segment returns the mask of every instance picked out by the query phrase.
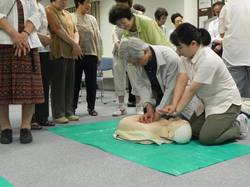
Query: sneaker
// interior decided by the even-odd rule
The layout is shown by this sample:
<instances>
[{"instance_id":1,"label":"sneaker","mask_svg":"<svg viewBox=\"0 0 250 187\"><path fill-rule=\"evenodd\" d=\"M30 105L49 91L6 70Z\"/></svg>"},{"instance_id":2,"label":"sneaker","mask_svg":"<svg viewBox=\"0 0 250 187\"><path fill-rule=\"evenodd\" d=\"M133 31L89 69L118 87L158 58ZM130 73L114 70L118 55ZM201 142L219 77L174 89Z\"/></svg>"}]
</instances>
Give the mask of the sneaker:
<instances>
[{"instance_id":1,"label":"sneaker","mask_svg":"<svg viewBox=\"0 0 250 187\"><path fill-rule=\"evenodd\" d=\"M136 104L135 113L137 115L143 115L144 113L143 107L138 103Z\"/></svg>"},{"instance_id":2,"label":"sneaker","mask_svg":"<svg viewBox=\"0 0 250 187\"><path fill-rule=\"evenodd\" d=\"M8 144L12 142L12 130L10 129L4 129L6 130L2 130L1 135L1 143L4 144Z\"/></svg>"},{"instance_id":3,"label":"sneaker","mask_svg":"<svg viewBox=\"0 0 250 187\"><path fill-rule=\"evenodd\" d=\"M26 128L22 128L21 130L20 128L20 138L19 138L21 143L23 144L32 142L33 139L31 134L31 130Z\"/></svg>"},{"instance_id":4,"label":"sneaker","mask_svg":"<svg viewBox=\"0 0 250 187\"><path fill-rule=\"evenodd\" d=\"M124 104L119 104L116 109L112 114L112 116L117 116L126 115L127 114L126 107Z\"/></svg>"},{"instance_id":5,"label":"sneaker","mask_svg":"<svg viewBox=\"0 0 250 187\"><path fill-rule=\"evenodd\" d=\"M53 119L53 121L57 123L62 123L60 124L64 123L68 123L69 121L70 120L65 117L60 117L62 118Z\"/></svg>"},{"instance_id":6,"label":"sneaker","mask_svg":"<svg viewBox=\"0 0 250 187\"><path fill-rule=\"evenodd\" d=\"M70 116L65 117L70 121L75 121L79 120L79 116L72 115Z\"/></svg>"},{"instance_id":7,"label":"sneaker","mask_svg":"<svg viewBox=\"0 0 250 187\"><path fill-rule=\"evenodd\" d=\"M239 124L240 130L240 138L243 139L247 137L249 133L249 122L247 116L243 114L240 114L236 119L236 120Z\"/></svg>"}]
</instances>

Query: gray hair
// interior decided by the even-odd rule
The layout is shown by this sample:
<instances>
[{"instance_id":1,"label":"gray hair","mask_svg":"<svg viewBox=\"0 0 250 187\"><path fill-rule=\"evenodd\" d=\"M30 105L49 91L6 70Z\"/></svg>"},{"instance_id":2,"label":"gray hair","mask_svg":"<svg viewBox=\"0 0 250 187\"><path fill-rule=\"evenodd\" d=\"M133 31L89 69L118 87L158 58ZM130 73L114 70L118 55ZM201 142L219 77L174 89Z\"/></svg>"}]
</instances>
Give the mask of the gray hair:
<instances>
[{"instance_id":1,"label":"gray hair","mask_svg":"<svg viewBox=\"0 0 250 187\"><path fill-rule=\"evenodd\" d=\"M120 42L119 52L118 54L121 59L127 61L127 62L131 59L142 59L144 56L144 49L149 50L149 44L148 44L144 42L140 39L135 37L128 37L130 38L126 38L122 39L121 44Z\"/></svg>"}]
</instances>

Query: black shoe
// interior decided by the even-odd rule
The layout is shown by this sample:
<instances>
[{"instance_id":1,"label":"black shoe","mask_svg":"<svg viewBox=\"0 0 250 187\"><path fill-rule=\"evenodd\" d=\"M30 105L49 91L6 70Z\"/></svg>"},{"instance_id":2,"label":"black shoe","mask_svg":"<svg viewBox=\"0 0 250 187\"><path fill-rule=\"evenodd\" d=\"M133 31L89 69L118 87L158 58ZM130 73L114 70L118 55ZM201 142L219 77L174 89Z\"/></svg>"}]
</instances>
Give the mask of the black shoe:
<instances>
[{"instance_id":1,"label":"black shoe","mask_svg":"<svg viewBox=\"0 0 250 187\"><path fill-rule=\"evenodd\" d=\"M8 144L12 142L12 130L10 129L6 129L2 131L1 136L1 143L4 144Z\"/></svg>"},{"instance_id":2,"label":"black shoe","mask_svg":"<svg viewBox=\"0 0 250 187\"><path fill-rule=\"evenodd\" d=\"M23 144L32 142L32 139L31 130L26 128L22 128L20 131L20 142L23 143Z\"/></svg>"}]
</instances>

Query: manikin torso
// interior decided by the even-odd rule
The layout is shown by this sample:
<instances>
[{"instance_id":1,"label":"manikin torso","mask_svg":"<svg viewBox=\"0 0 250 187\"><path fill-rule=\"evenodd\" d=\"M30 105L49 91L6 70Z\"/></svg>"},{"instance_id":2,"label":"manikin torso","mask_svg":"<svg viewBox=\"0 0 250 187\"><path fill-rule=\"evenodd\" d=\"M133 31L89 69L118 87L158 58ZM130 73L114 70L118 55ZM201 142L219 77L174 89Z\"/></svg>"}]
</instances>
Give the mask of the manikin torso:
<instances>
[{"instance_id":1,"label":"manikin torso","mask_svg":"<svg viewBox=\"0 0 250 187\"><path fill-rule=\"evenodd\" d=\"M118 129L119 129L117 133L119 136L119 132L134 134L133 133L144 135L140 137L146 138L148 134L152 134L157 136L160 138L162 138L175 141L178 143L187 143L191 138L191 128L188 122L180 119L178 118L171 118L168 120L161 118L159 121L148 124L146 124L138 122L140 115L135 115L133 116L129 116L124 118L119 122ZM138 136L134 139L138 140ZM131 136L129 138L131 141Z\"/></svg>"}]
</instances>

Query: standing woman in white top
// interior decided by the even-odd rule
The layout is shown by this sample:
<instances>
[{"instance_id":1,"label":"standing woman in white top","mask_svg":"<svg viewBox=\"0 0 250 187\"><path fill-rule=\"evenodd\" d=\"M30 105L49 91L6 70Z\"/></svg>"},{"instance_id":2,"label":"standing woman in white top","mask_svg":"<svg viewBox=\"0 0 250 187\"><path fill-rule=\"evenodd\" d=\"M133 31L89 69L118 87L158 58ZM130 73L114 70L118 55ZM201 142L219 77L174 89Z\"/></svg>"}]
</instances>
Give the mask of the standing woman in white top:
<instances>
[{"instance_id":1,"label":"standing woman in white top","mask_svg":"<svg viewBox=\"0 0 250 187\"><path fill-rule=\"evenodd\" d=\"M183 16L179 13L175 13L171 15L171 21L175 27L169 31L169 35L168 37L170 41L170 36L175 29L180 25L183 23ZM178 50L176 50L176 45L175 47L172 43L172 49L178 53Z\"/></svg>"},{"instance_id":2,"label":"standing woman in white top","mask_svg":"<svg viewBox=\"0 0 250 187\"><path fill-rule=\"evenodd\" d=\"M242 102L238 89L232 77L220 57L207 46L210 44L211 38L208 32L204 29L198 29L194 26L188 23L183 23L171 34L170 38L172 43L176 46L178 51L182 55L180 65L180 72L174 92L172 105L165 107L162 111L175 115L180 113L196 94L199 99L198 106L189 121L192 128L192 135L194 139L199 139L201 144L210 145L220 144L227 141L232 141L238 138L245 138L248 134L248 118L243 114L239 115ZM191 82L187 89L185 89L189 79Z\"/></svg>"},{"instance_id":3,"label":"standing woman in white top","mask_svg":"<svg viewBox=\"0 0 250 187\"><path fill-rule=\"evenodd\" d=\"M20 143L28 143L32 142L32 136L30 130L30 123L35 104L44 102L43 86L41 76L38 50L37 48L42 45L35 31L40 27L40 23L36 0L1 0L0 3L0 117L2 133L1 136L1 144L8 144L12 142L12 130L9 117L9 104L18 104L22 105L22 115L20 135Z\"/></svg>"},{"instance_id":4,"label":"standing woman in white top","mask_svg":"<svg viewBox=\"0 0 250 187\"><path fill-rule=\"evenodd\" d=\"M32 120L31 129L34 130L38 130L42 128L41 126L53 126L56 124L53 122L48 120L49 114L49 90L51 70L50 65L51 61L50 60L50 49L49 44L51 43L51 39L50 34L48 30L48 23L46 14L44 6L40 3L43 0L35 0L37 1L39 16L41 24L41 25L37 31L38 36L42 44L42 46L38 48L39 55L40 59L41 69L42 78L44 93L45 103L40 104L36 104L35 109L35 111Z\"/></svg>"}]
</instances>

